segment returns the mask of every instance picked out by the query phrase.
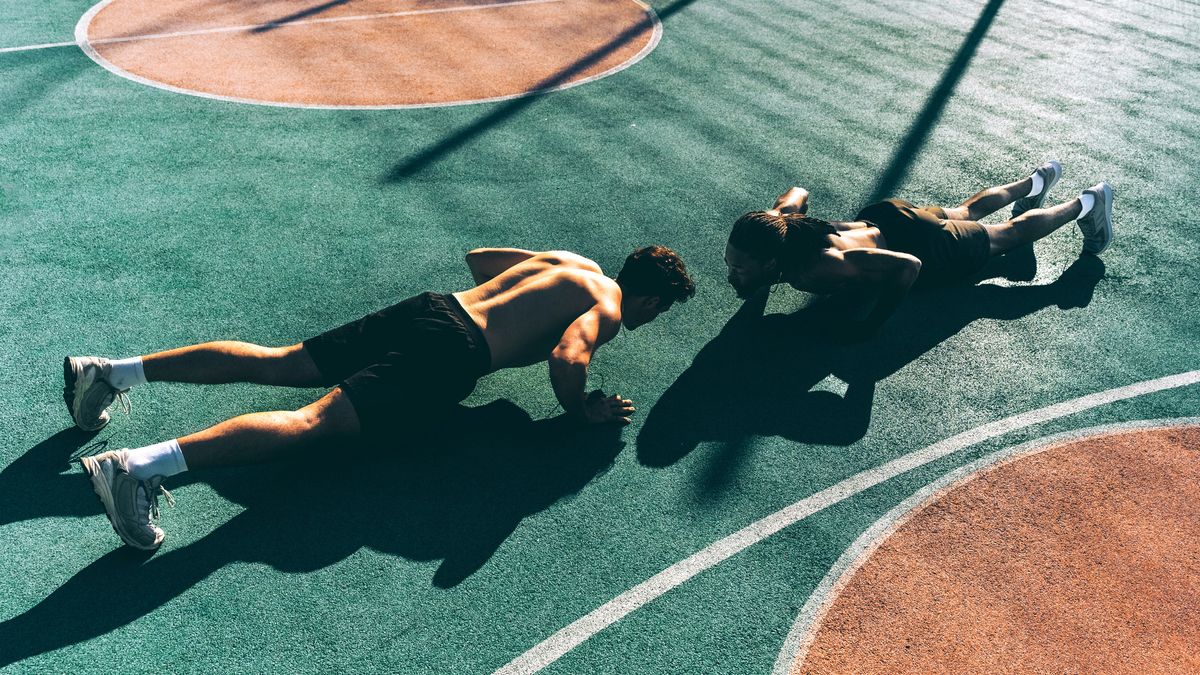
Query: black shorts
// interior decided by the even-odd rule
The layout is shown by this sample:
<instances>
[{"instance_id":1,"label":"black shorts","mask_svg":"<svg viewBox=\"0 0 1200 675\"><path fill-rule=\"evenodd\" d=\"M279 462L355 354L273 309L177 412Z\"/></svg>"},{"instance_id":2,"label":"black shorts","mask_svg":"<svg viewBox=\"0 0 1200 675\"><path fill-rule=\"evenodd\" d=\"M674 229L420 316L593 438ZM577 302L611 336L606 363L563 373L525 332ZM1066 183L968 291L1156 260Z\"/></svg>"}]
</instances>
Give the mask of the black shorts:
<instances>
[{"instance_id":1,"label":"black shorts","mask_svg":"<svg viewBox=\"0 0 1200 675\"><path fill-rule=\"evenodd\" d=\"M305 341L304 345L327 384L337 383L354 405L364 435L376 436L393 429L402 421L431 421L470 395L478 379L491 370L490 350L481 331L453 296L426 292Z\"/></svg>"},{"instance_id":2,"label":"black shorts","mask_svg":"<svg viewBox=\"0 0 1200 675\"><path fill-rule=\"evenodd\" d=\"M901 199L891 199L866 206L854 219L867 222L879 228L885 240L887 249L910 254L921 260L922 266L915 285L921 286L945 285L967 280L984 267L990 258L990 238L985 228L976 221L947 220L945 211L938 207L918 207Z\"/></svg>"}]
</instances>

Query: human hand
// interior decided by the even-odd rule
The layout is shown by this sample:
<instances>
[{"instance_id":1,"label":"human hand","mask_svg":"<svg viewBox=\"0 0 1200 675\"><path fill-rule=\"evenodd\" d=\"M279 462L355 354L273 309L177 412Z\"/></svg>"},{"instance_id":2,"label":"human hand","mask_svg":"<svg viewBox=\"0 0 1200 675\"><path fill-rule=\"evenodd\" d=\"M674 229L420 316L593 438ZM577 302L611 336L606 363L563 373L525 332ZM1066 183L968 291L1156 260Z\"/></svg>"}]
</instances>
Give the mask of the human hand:
<instances>
[{"instance_id":1,"label":"human hand","mask_svg":"<svg viewBox=\"0 0 1200 675\"><path fill-rule=\"evenodd\" d=\"M584 406L584 417L589 424L600 424L617 421L624 425L631 423L630 417L635 411L631 400L622 398L618 394L606 398L601 390L594 390L587 396Z\"/></svg>"}]
</instances>

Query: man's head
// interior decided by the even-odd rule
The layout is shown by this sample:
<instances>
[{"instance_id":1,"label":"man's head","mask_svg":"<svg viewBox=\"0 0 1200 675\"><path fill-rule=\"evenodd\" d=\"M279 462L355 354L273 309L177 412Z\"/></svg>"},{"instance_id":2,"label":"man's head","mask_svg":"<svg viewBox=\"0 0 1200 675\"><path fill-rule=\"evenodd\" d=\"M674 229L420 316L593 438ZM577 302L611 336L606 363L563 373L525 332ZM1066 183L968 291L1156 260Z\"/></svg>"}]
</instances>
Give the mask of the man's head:
<instances>
[{"instance_id":1,"label":"man's head","mask_svg":"<svg viewBox=\"0 0 1200 675\"><path fill-rule=\"evenodd\" d=\"M728 280L740 298L747 298L760 288L779 282L784 272L807 262L828 246L825 236L837 234L836 229L825 221L799 214L780 214L776 212L756 211L747 213L737 220L730 235L725 252L725 261L728 268Z\"/></svg>"},{"instance_id":2,"label":"man's head","mask_svg":"<svg viewBox=\"0 0 1200 675\"><path fill-rule=\"evenodd\" d=\"M631 330L651 321L660 314L668 310L677 301L686 301L694 295L695 287L682 260L673 250L662 246L654 245L637 249L628 256L616 279L622 290L622 323Z\"/></svg>"}]
</instances>

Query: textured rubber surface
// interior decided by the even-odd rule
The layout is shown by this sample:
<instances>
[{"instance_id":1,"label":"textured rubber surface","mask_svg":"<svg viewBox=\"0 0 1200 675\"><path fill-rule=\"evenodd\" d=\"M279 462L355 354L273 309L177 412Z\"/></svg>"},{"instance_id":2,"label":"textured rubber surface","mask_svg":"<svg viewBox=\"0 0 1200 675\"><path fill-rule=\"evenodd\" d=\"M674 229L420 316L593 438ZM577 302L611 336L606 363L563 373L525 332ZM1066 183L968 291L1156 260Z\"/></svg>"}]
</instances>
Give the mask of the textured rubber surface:
<instances>
[{"instance_id":1,"label":"textured rubber surface","mask_svg":"<svg viewBox=\"0 0 1200 675\"><path fill-rule=\"evenodd\" d=\"M185 97L113 76L72 46L0 53L0 317L5 384L0 447L0 664L15 672L83 672L118 661L134 672L490 672L608 600L744 525L855 474L984 423L1094 392L1198 368L1194 219L1180 217L1200 185L1194 166L1200 125L1200 13L1191 4L1069 3L1017 0L953 4L680 0L654 3L665 33L649 57L619 74L554 94L485 105L398 111L287 110ZM632 247L654 241L678 249L699 282L696 298L604 347L591 365L592 385L632 398L639 412L620 436L567 434L551 421L556 406L543 365L485 377L445 439L429 439L419 418L393 446L354 460L345 447L326 449L345 463L336 481L321 461L182 475L168 482L181 504L162 516L169 538L152 558L117 545L71 456L90 446L134 447L183 435L244 412L297 408L322 391L153 384L135 390L139 411L92 435L73 429L59 396L62 354L126 357L212 338L288 345L422 290L455 291L471 282L461 256L475 246L578 250L614 275ZM722 251L731 222L794 184L810 189L812 216L849 217L880 191L921 204L955 205L982 188L1018 179L1048 156L1063 161L1062 196L1105 179L1117 190L1118 237L1101 258L1077 257L1082 242L1073 224L1037 243L1028 282L991 281L912 296L871 346L829 344L820 308L786 288L765 298L765 320L726 324L743 305L726 285ZM799 608L849 542L914 489L988 451L1061 430L1110 422L1195 414L1200 397L1193 386L1127 400L989 441L888 481L784 530L693 579L574 648L547 673L769 672ZM67 41L90 2L16 0L6 5L0 47ZM1033 259L1012 254L989 271L1006 274Z\"/></svg>"}]
</instances>

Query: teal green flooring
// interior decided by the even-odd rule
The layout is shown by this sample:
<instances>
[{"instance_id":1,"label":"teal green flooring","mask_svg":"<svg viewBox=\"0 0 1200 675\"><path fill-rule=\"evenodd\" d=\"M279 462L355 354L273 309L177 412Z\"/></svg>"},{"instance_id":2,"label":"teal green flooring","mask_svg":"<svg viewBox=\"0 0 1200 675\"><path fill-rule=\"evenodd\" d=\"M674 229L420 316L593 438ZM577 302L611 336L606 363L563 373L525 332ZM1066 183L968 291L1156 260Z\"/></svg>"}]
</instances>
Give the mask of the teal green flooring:
<instances>
[{"instance_id":1,"label":"teal green flooring","mask_svg":"<svg viewBox=\"0 0 1200 675\"><path fill-rule=\"evenodd\" d=\"M1200 187L1200 4L1177 2L833 2L679 0L654 3L664 19L663 41L645 60L614 76L542 97L485 105L394 111L299 110L241 105L170 93L114 76L71 47L0 54L0 360L7 389L0 401L0 670L7 672L490 672L611 598L739 528L854 474L978 425L1101 390L1197 369L1200 230L1192 205ZM179 502L161 518L169 538L152 558L121 548L72 457L89 450L138 446L191 432L243 412L299 407L320 391L156 383L133 391L133 412L94 436L72 431L60 397L63 355L134 355L214 338L286 345L423 290L454 291L471 283L462 255L478 245L570 249L593 258L612 275L631 248L651 242L678 249L698 282L698 295L645 328L618 336L592 362L592 384L635 399L638 419L621 433L562 431L544 366L493 374L481 382L446 439L436 440L418 415L399 424L395 447L362 456L336 446L297 464L186 474L167 483ZM1062 199L1103 178L1116 188L1116 241L1101 261L1076 261L1081 238L1071 225L1037 243L1034 280L991 282L911 297L878 342L849 348L821 340L820 312L790 288L771 294L764 319L721 330L742 304L725 284L722 250L731 221L794 184L810 188L814 215L846 219L881 189L919 203L956 204L983 187L1018 179L1050 156L1063 161ZM991 440L884 483L788 528L676 588L569 652L547 673L768 673L800 606L844 548L879 516L924 484L986 452L1050 433L1117 421L1197 415L1200 389L1192 386L1112 404ZM0 19L0 47L67 41L89 2L9 0Z\"/></svg>"}]
</instances>

